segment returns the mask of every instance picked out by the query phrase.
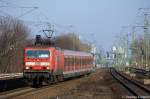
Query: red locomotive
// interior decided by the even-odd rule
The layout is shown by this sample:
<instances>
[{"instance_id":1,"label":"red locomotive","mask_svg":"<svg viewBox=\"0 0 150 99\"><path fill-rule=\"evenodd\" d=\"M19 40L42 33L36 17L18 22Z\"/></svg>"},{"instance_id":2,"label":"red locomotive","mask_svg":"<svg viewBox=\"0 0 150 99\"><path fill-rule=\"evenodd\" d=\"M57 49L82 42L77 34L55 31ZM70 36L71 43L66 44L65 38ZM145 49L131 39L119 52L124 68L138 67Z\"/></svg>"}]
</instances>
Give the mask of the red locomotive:
<instances>
[{"instance_id":1,"label":"red locomotive","mask_svg":"<svg viewBox=\"0 0 150 99\"><path fill-rule=\"evenodd\" d=\"M77 51L65 50L58 49L54 47L42 47L34 46L32 47L26 47L24 50L24 77L30 85L42 85L44 82L48 84L56 81L61 81L65 78L75 77L78 76L87 74L91 72L92 71L93 55L90 53Z\"/></svg>"}]
</instances>

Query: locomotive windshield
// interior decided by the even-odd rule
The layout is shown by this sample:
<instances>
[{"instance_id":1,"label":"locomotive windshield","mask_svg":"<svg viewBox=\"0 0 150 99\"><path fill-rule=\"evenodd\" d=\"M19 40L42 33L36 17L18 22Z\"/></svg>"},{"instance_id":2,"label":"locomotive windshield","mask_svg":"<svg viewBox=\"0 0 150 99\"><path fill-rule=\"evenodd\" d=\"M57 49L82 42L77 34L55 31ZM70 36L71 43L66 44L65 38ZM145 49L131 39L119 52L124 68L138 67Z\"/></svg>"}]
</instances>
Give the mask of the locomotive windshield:
<instances>
[{"instance_id":1,"label":"locomotive windshield","mask_svg":"<svg viewBox=\"0 0 150 99\"><path fill-rule=\"evenodd\" d=\"M48 50L27 50L26 53L26 57L29 58L48 58L50 55L50 51Z\"/></svg>"}]
</instances>

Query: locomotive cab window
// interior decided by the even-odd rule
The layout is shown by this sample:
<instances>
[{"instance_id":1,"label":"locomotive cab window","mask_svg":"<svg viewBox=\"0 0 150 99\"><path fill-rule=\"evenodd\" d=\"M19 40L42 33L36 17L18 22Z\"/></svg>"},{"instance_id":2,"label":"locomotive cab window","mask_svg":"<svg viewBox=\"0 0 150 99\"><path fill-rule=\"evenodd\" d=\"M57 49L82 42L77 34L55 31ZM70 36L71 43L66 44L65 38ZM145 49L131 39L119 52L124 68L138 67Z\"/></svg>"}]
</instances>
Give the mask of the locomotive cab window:
<instances>
[{"instance_id":1,"label":"locomotive cab window","mask_svg":"<svg viewBox=\"0 0 150 99\"><path fill-rule=\"evenodd\" d=\"M50 51L48 50L27 50L26 53L27 58L48 58L50 55Z\"/></svg>"}]
</instances>

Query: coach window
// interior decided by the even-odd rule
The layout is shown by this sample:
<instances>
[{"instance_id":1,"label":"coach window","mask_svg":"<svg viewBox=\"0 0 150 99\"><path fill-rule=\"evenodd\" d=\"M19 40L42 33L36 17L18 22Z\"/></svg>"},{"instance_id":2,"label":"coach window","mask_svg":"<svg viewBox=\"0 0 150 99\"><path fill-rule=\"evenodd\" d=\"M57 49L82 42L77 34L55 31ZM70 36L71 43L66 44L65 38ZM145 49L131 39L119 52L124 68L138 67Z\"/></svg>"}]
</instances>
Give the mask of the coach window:
<instances>
[{"instance_id":1,"label":"coach window","mask_svg":"<svg viewBox=\"0 0 150 99\"><path fill-rule=\"evenodd\" d=\"M70 58L70 65L71 67L73 63L72 58L71 56Z\"/></svg>"},{"instance_id":2,"label":"coach window","mask_svg":"<svg viewBox=\"0 0 150 99\"><path fill-rule=\"evenodd\" d=\"M77 56L77 66L79 66L79 58Z\"/></svg>"},{"instance_id":3,"label":"coach window","mask_svg":"<svg viewBox=\"0 0 150 99\"><path fill-rule=\"evenodd\" d=\"M71 59L72 58L68 57L68 66L71 66Z\"/></svg>"},{"instance_id":4,"label":"coach window","mask_svg":"<svg viewBox=\"0 0 150 99\"><path fill-rule=\"evenodd\" d=\"M78 56L77 61L77 65L79 66L80 65L80 61Z\"/></svg>"},{"instance_id":5,"label":"coach window","mask_svg":"<svg viewBox=\"0 0 150 99\"><path fill-rule=\"evenodd\" d=\"M85 66L86 64L86 56L85 58L84 62L85 60Z\"/></svg>"},{"instance_id":6,"label":"coach window","mask_svg":"<svg viewBox=\"0 0 150 99\"><path fill-rule=\"evenodd\" d=\"M67 66L67 57L65 57L65 66Z\"/></svg>"},{"instance_id":7,"label":"coach window","mask_svg":"<svg viewBox=\"0 0 150 99\"><path fill-rule=\"evenodd\" d=\"M81 64L80 60L80 56L79 58L79 68Z\"/></svg>"},{"instance_id":8,"label":"coach window","mask_svg":"<svg viewBox=\"0 0 150 99\"><path fill-rule=\"evenodd\" d=\"M82 56L80 59L80 63L81 65L79 66L82 66Z\"/></svg>"},{"instance_id":9,"label":"coach window","mask_svg":"<svg viewBox=\"0 0 150 99\"><path fill-rule=\"evenodd\" d=\"M67 72L68 70L68 59L69 58L65 57L65 68Z\"/></svg>"},{"instance_id":10,"label":"coach window","mask_svg":"<svg viewBox=\"0 0 150 99\"><path fill-rule=\"evenodd\" d=\"M77 66L77 57L75 57L75 66Z\"/></svg>"},{"instance_id":11,"label":"coach window","mask_svg":"<svg viewBox=\"0 0 150 99\"><path fill-rule=\"evenodd\" d=\"M79 56L79 69L81 65L81 58Z\"/></svg>"},{"instance_id":12,"label":"coach window","mask_svg":"<svg viewBox=\"0 0 150 99\"><path fill-rule=\"evenodd\" d=\"M87 65L87 58L85 56L85 65Z\"/></svg>"},{"instance_id":13,"label":"coach window","mask_svg":"<svg viewBox=\"0 0 150 99\"><path fill-rule=\"evenodd\" d=\"M79 56L79 69L81 64L80 58Z\"/></svg>"},{"instance_id":14,"label":"coach window","mask_svg":"<svg viewBox=\"0 0 150 99\"><path fill-rule=\"evenodd\" d=\"M86 65L88 65L88 56L86 59Z\"/></svg>"},{"instance_id":15,"label":"coach window","mask_svg":"<svg viewBox=\"0 0 150 99\"><path fill-rule=\"evenodd\" d=\"M87 59L87 65L89 65L90 59L89 61L89 56Z\"/></svg>"},{"instance_id":16,"label":"coach window","mask_svg":"<svg viewBox=\"0 0 150 99\"><path fill-rule=\"evenodd\" d=\"M79 61L80 67L81 65L81 58L80 56Z\"/></svg>"},{"instance_id":17,"label":"coach window","mask_svg":"<svg viewBox=\"0 0 150 99\"><path fill-rule=\"evenodd\" d=\"M87 59L87 58L86 56L85 63L86 61L86 67L88 62Z\"/></svg>"},{"instance_id":18,"label":"coach window","mask_svg":"<svg viewBox=\"0 0 150 99\"><path fill-rule=\"evenodd\" d=\"M79 66L79 60L77 56L77 66Z\"/></svg>"},{"instance_id":19,"label":"coach window","mask_svg":"<svg viewBox=\"0 0 150 99\"><path fill-rule=\"evenodd\" d=\"M66 66L66 58L64 58L64 66Z\"/></svg>"},{"instance_id":20,"label":"coach window","mask_svg":"<svg viewBox=\"0 0 150 99\"><path fill-rule=\"evenodd\" d=\"M69 57L67 57L67 66L69 66Z\"/></svg>"},{"instance_id":21,"label":"coach window","mask_svg":"<svg viewBox=\"0 0 150 99\"><path fill-rule=\"evenodd\" d=\"M69 57L69 66L73 65L72 64L72 59L73 58Z\"/></svg>"},{"instance_id":22,"label":"coach window","mask_svg":"<svg viewBox=\"0 0 150 99\"><path fill-rule=\"evenodd\" d=\"M92 65L92 58L90 58L90 63L88 64Z\"/></svg>"},{"instance_id":23,"label":"coach window","mask_svg":"<svg viewBox=\"0 0 150 99\"><path fill-rule=\"evenodd\" d=\"M85 57L84 59L84 66L85 64Z\"/></svg>"},{"instance_id":24,"label":"coach window","mask_svg":"<svg viewBox=\"0 0 150 99\"><path fill-rule=\"evenodd\" d=\"M71 66L71 57L69 57L68 59L69 63L68 61L68 66Z\"/></svg>"},{"instance_id":25,"label":"coach window","mask_svg":"<svg viewBox=\"0 0 150 99\"><path fill-rule=\"evenodd\" d=\"M84 67L86 64L86 58L84 58Z\"/></svg>"},{"instance_id":26,"label":"coach window","mask_svg":"<svg viewBox=\"0 0 150 99\"><path fill-rule=\"evenodd\" d=\"M75 58L75 66L77 66L78 62L78 60L76 56Z\"/></svg>"},{"instance_id":27,"label":"coach window","mask_svg":"<svg viewBox=\"0 0 150 99\"><path fill-rule=\"evenodd\" d=\"M76 57L73 57L73 66L77 65L76 64Z\"/></svg>"},{"instance_id":28,"label":"coach window","mask_svg":"<svg viewBox=\"0 0 150 99\"><path fill-rule=\"evenodd\" d=\"M73 56L72 58L72 66L74 66L75 61Z\"/></svg>"},{"instance_id":29,"label":"coach window","mask_svg":"<svg viewBox=\"0 0 150 99\"><path fill-rule=\"evenodd\" d=\"M68 66L70 66L70 57L68 57Z\"/></svg>"},{"instance_id":30,"label":"coach window","mask_svg":"<svg viewBox=\"0 0 150 99\"><path fill-rule=\"evenodd\" d=\"M75 55L73 58L73 62L72 66L75 66L76 60L75 59Z\"/></svg>"},{"instance_id":31,"label":"coach window","mask_svg":"<svg viewBox=\"0 0 150 99\"><path fill-rule=\"evenodd\" d=\"M84 61L84 57L82 61L84 67L85 62Z\"/></svg>"},{"instance_id":32,"label":"coach window","mask_svg":"<svg viewBox=\"0 0 150 99\"><path fill-rule=\"evenodd\" d=\"M91 58L89 58L89 65L91 65Z\"/></svg>"},{"instance_id":33,"label":"coach window","mask_svg":"<svg viewBox=\"0 0 150 99\"><path fill-rule=\"evenodd\" d=\"M91 65L91 59L89 57L89 65Z\"/></svg>"},{"instance_id":34,"label":"coach window","mask_svg":"<svg viewBox=\"0 0 150 99\"><path fill-rule=\"evenodd\" d=\"M76 57L74 55L73 60L73 67L75 70L76 62Z\"/></svg>"},{"instance_id":35,"label":"coach window","mask_svg":"<svg viewBox=\"0 0 150 99\"><path fill-rule=\"evenodd\" d=\"M77 65L76 64L76 57L73 58L74 62L73 66Z\"/></svg>"},{"instance_id":36,"label":"coach window","mask_svg":"<svg viewBox=\"0 0 150 99\"><path fill-rule=\"evenodd\" d=\"M81 65L81 56L80 58L80 67Z\"/></svg>"},{"instance_id":37,"label":"coach window","mask_svg":"<svg viewBox=\"0 0 150 99\"><path fill-rule=\"evenodd\" d=\"M76 63L78 69L79 64L79 60L77 56L76 59Z\"/></svg>"},{"instance_id":38,"label":"coach window","mask_svg":"<svg viewBox=\"0 0 150 99\"><path fill-rule=\"evenodd\" d=\"M69 66L69 57L67 57L67 66Z\"/></svg>"},{"instance_id":39,"label":"coach window","mask_svg":"<svg viewBox=\"0 0 150 99\"><path fill-rule=\"evenodd\" d=\"M82 69L84 64L84 59L82 57Z\"/></svg>"},{"instance_id":40,"label":"coach window","mask_svg":"<svg viewBox=\"0 0 150 99\"><path fill-rule=\"evenodd\" d=\"M79 65L78 64L78 59L79 58L75 57L75 66Z\"/></svg>"},{"instance_id":41,"label":"coach window","mask_svg":"<svg viewBox=\"0 0 150 99\"><path fill-rule=\"evenodd\" d=\"M82 63L82 69L84 66L84 58L83 56Z\"/></svg>"},{"instance_id":42,"label":"coach window","mask_svg":"<svg viewBox=\"0 0 150 99\"><path fill-rule=\"evenodd\" d=\"M90 65L92 65L92 58L90 58Z\"/></svg>"},{"instance_id":43,"label":"coach window","mask_svg":"<svg viewBox=\"0 0 150 99\"><path fill-rule=\"evenodd\" d=\"M73 58L71 56L70 61L70 66L73 66Z\"/></svg>"},{"instance_id":44,"label":"coach window","mask_svg":"<svg viewBox=\"0 0 150 99\"><path fill-rule=\"evenodd\" d=\"M87 66L89 62L88 57L87 56Z\"/></svg>"},{"instance_id":45,"label":"coach window","mask_svg":"<svg viewBox=\"0 0 150 99\"><path fill-rule=\"evenodd\" d=\"M72 66L74 66L74 57L72 57Z\"/></svg>"},{"instance_id":46,"label":"coach window","mask_svg":"<svg viewBox=\"0 0 150 99\"><path fill-rule=\"evenodd\" d=\"M77 62L76 64L78 67L79 63L79 59L80 58L76 57L76 62Z\"/></svg>"},{"instance_id":47,"label":"coach window","mask_svg":"<svg viewBox=\"0 0 150 99\"><path fill-rule=\"evenodd\" d=\"M86 56L86 66L88 63L88 58Z\"/></svg>"}]
</instances>

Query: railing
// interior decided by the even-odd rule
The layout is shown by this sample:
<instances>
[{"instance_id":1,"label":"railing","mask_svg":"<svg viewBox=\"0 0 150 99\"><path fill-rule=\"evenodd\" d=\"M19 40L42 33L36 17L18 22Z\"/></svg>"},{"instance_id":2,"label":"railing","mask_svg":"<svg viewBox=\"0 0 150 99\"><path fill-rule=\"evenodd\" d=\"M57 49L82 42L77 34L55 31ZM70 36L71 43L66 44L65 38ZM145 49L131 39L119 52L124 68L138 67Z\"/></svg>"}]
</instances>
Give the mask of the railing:
<instances>
[{"instance_id":1,"label":"railing","mask_svg":"<svg viewBox=\"0 0 150 99\"><path fill-rule=\"evenodd\" d=\"M0 80L12 79L17 78L22 78L23 77L23 73L9 73L5 74L0 74Z\"/></svg>"}]
</instances>

